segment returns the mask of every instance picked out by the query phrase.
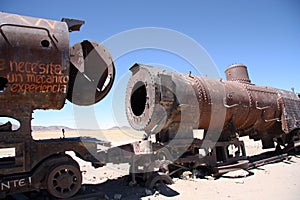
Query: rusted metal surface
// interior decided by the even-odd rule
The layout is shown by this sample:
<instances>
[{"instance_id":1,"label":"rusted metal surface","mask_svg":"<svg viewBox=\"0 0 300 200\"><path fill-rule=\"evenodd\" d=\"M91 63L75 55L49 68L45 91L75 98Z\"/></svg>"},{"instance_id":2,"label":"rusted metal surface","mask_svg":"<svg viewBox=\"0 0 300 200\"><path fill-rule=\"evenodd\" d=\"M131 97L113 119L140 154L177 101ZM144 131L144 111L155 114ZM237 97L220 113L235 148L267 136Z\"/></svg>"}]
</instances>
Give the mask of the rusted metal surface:
<instances>
[{"instance_id":1,"label":"rusted metal surface","mask_svg":"<svg viewBox=\"0 0 300 200\"><path fill-rule=\"evenodd\" d=\"M0 95L0 99L1 103L11 104L12 102L16 104L28 104L32 105L33 109L59 109L63 107L66 97L69 78L69 31L66 23L50 20L36 18L4 13L0 13L0 69L1 85L2 91ZM3 85L5 78L8 82Z\"/></svg>"},{"instance_id":2,"label":"rusted metal surface","mask_svg":"<svg viewBox=\"0 0 300 200\"><path fill-rule=\"evenodd\" d=\"M66 23L70 32L75 31L79 31L81 27L85 22L81 20L72 19L68 18L62 18L61 21Z\"/></svg>"},{"instance_id":3,"label":"rusted metal surface","mask_svg":"<svg viewBox=\"0 0 300 200\"><path fill-rule=\"evenodd\" d=\"M69 41L69 31L79 30L84 22L79 20L64 19L63 22L4 13L0 13L0 117L8 117L19 121L20 125L19 129L13 130L10 121L0 126L0 150L9 151L7 155L0 155L0 198L10 194L34 190L47 189L50 194L59 198L69 198L79 190L81 185L81 174L78 164L64 152L72 151L82 159L91 162L96 167L102 167L107 161L106 154L100 154L98 146L106 147L111 146L109 142L101 141L91 138L78 137L74 138L64 138L63 134L58 139L40 140L33 140L31 128L32 113L36 109L61 109L64 105L67 98L75 104L84 105L91 105L103 99L111 89L115 74L114 64L109 52L102 46L96 42L86 40L75 45L70 52Z\"/></svg>"},{"instance_id":4,"label":"rusted metal surface","mask_svg":"<svg viewBox=\"0 0 300 200\"><path fill-rule=\"evenodd\" d=\"M255 160L249 163L249 165L247 169L250 169L259 167L267 164L279 162L284 160L288 160L289 158L289 154L285 153L283 154L275 155L265 156L266 158L263 157L257 160Z\"/></svg>"},{"instance_id":5,"label":"rusted metal surface","mask_svg":"<svg viewBox=\"0 0 300 200\"><path fill-rule=\"evenodd\" d=\"M300 99L295 93L270 87L263 86L259 86L252 84L248 76L247 68L243 65L234 65L229 67L226 71L228 80L219 80L167 71L140 64L136 64L130 69L132 72L132 76L129 81L126 96L127 117L132 127L138 130L144 130L149 134L155 133L159 135L167 134L170 140L176 136L171 134L180 134L179 127L186 127L180 130L192 129L217 130L221 131L219 141L228 141L237 136L248 136L256 140L262 140L264 148L274 147L273 138L280 138L284 140L283 143L289 143L283 135L290 134L292 130L300 129L299 118Z\"/></svg>"},{"instance_id":6,"label":"rusted metal surface","mask_svg":"<svg viewBox=\"0 0 300 200\"><path fill-rule=\"evenodd\" d=\"M103 46L97 43L97 42L85 40L85 41L76 44L71 48L70 57L71 64L70 67L70 77L69 88L67 96L67 99L73 103L79 105L91 105L100 101L107 95L111 88L114 81L115 73L115 69L114 65L113 60L108 50Z\"/></svg>"},{"instance_id":7,"label":"rusted metal surface","mask_svg":"<svg viewBox=\"0 0 300 200\"><path fill-rule=\"evenodd\" d=\"M282 113L281 120L282 118L282 128L285 133L288 133L300 127L300 110L299 101L289 98L281 97L278 101L280 105L283 112Z\"/></svg>"},{"instance_id":8,"label":"rusted metal surface","mask_svg":"<svg viewBox=\"0 0 300 200\"><path fill-rule=\"evenodd\" d=\"M32 105L33 109L59 109L63 107L67 96L70 101L80 105L90 105L99 101L106 96L112 86L115 74L114 64L110 54L104 47L96 42L86 40L75 45L69 51L69 30L78 30L83 22L81 21L63 20L69 23L43 19L36 18L4 13L0 13L0 89L1 93L0 98L1 102L11 103L11 100L18 104L23 104L27 103Z\"/></svg>"},{"instance_id":9,"label":"rusted metal surface","mask_svg":"<svg viewBox=\"0 0 300 200\"><path fill-rule=\"evenodd\" d=\"M241 64L234 64L236 65L232 65L225 70L226 78L226 80L231 81L237 81L251 83L251 81L248 74L246 66Z\"/></svg>"},{"instance_id":10,"label":"rusted metal surface","mask_svg":"<svg viewBox=\"0 0 300 200\"><path fill-rule=\"evenodd\" d=\"M214 176L219 176L228 172L237 170L242 169L247 169L249 165L249 161L247 160L241 160L236 163L231 165L227 165L225 166L212 168L212 173L213 171Z\"/></svg>"}]
</instances>

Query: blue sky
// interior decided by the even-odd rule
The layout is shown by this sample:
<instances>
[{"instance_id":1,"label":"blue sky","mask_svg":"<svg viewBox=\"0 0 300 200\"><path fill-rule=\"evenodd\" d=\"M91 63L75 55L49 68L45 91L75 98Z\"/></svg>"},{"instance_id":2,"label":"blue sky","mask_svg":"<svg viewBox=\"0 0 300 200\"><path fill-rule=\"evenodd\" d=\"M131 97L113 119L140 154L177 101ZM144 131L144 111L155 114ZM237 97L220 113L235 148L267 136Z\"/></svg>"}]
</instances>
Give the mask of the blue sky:
<instances>
[{"instance_id":1,"label":"blue sky","mask_svg":"<svg viewBox=\"0 0 300 200\"><path fill-rule=\"evenodd\" d=\"M292 0L280 1L276 0L262 1L235 1L231 0L223 1L161 1L157 0L145 1L118 1L114 0L106 1L60 1L56 0L48 1L29 0L25 1L9 0L0 0L0 11L30 16L59 20L63 17L81 19L86 21L80 32L70 33L71 45L84 39L95 40L99 42L106 41L114 35L133 29L147 27L157 27L171 29L186 35L201 45L210 56L216 65L222 77L225 78L224 71L230 64L241 63L247 65L252 82L258 85L265 85L288 90L293 86L296 92L300 92L299 76L300 72L300 1ZM115 62L117 73L117 78L113 89L105 99L93 107L94 112L100 128L106 128L116 125L123 125L118 122L125 119L118 119L116 112L126 112L122 110L111 109L114 104L113 98L124 98L116 92L126 87L126 79L129 75L128 68L136 62L143 63L155 63L170 66L175 70L187 72L193 67L188 62L169 52L147 49L133 51L116 58ZM35 111L33 125L64 125L74 127L74 107L69 101L61 111ZM115 104L122 104L121 100Z\"/></svg>"}]
</instances>

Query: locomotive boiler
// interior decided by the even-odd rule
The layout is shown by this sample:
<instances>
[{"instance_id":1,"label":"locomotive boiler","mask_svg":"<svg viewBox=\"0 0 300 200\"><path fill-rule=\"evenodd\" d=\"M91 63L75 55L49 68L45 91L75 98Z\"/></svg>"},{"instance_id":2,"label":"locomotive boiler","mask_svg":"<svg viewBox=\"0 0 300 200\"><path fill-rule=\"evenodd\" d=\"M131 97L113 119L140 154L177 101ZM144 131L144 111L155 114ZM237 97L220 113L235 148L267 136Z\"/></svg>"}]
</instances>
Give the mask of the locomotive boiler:
<instances>
[{"instance_id":1,"label":"locomotive boiler","mask_svg":"<svg viewBox=\"0 0 300 200\"><path fill-rule=\"evenodd\" d=\"M293 146L293 139L299 136L300 120L300 98L293 92L265 86L254 85L249 78L246 66L241 64L236 64L228 67L225 72L227 80L208 78L159 69L137 63L131 69L132 75L127 86L126 101L126 112L129 123L134 129L143 130L150 136L155 135L156 141L153 145L160 157L168 157L178 164L187 163L192 163L195 167L208 164L213 167L218 165L231 163L246 157L244 145L238 138L242 136L248 136L252 139L262 141L263 148L273 148L276 142L279 149ZM196 137L195 132L200 129L204 130L201 137ZM209 155L214 155L210 160L202 160L208 159ZM207 158L200 159L202 153ZM230 149L235 149L233 154ZM180 151L181 146L185 148Z\"/></svg>"}]
</instances>

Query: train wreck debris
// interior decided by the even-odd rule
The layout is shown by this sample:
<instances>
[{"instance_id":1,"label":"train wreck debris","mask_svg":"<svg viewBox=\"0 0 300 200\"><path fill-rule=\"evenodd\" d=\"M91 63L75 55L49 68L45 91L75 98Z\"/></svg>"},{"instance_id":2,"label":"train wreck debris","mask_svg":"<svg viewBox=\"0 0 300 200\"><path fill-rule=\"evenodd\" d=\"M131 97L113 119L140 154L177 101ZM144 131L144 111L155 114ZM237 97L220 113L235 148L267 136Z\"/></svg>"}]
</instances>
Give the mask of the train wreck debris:
<instances>
[{"instance_id":1,"label":"train wreck debris","mask_svg":"<svg viewBox=\"0 0 300 200\"><path fill-rule=\"evenodd\" d=\"M78 163L64 152L69 151L74 151L78 157L90 162L97 167L104 166L95 157L98 150L98 145L109 146L110 142L100 141L95 139L78 137L74 138L62 138L43 140L33 140L31 128L32 113L36 109L54 109L59 110L64 106L66 98L77 105L91 105L98 102L107 95L111 88L115 77L114 63L106 48L94 41L86 40L77 44L70 48L69 43L69 32L79 30L84 22L79 20L65 19L61 22L5 13L0 13L0 116L11 118L21 123L17 130L12 129L12 124L8 122L0 126L0 149L11 153L0 156L0 199L9 194L36 190L47 189L50 194L57 198L68 198L76 194L81 187L82 177Z\"/></svg>"},{"instance_id":2,"label":"train wreck debris","mask_svg":"<svg viewBox=\"0 0 300 200\"><path fill-rule=\"evenodd\" d=\"M246 66L240 64L232 65L226 69L227 80L220 80L163 70L140 64L136 64L131 68L132 76L128 83L126 95L126 112L129 123L135 130L143 130L149 135L155 135L156 142L152 144L153 150L157 160L169 160L173 162L168 165L168 173L173 174L182 169L204 169L219 171L226 171L235 168L247 168L248 164L244 143L237 138L244 136L248 136L256 141L261 140L263 148L273 148L277 142L277 151L285 151L294 146L295 139L299 141L300 129L300 99L294 92L253 84L249 78ZM194 133L203 129L203 137L196 137Z\"/></svg>"}]
</instances>

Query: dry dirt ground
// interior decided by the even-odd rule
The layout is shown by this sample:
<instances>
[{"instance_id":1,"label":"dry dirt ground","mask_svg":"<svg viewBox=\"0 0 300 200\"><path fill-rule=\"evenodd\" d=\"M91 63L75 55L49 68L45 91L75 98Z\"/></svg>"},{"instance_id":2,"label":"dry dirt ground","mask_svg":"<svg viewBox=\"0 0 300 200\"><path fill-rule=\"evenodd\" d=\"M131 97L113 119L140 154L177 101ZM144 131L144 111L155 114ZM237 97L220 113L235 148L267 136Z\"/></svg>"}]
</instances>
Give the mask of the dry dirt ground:
<instances>
[{"instance_id":1,"label":"dry dirt ground","mask_svg":"<svg viewBox=\"0 0 300 200\"><path fill-rule=\"evenodd\" d=\"M79 159L75 158L80 164L83 175L83 189L90 188L95 191L99 191L105 194L105 199L153 199L157 200L164 199L219 199L270 199L274 200L289 199L297 200L300 199L300 156L296 155L287 160L280 162L266 165L250 170L250 173L242 170L229 173L215 180L209 178L205 179L191 178L186 180L174 178L175 185L162 186L153 194L148 190L140 186L129 186L128 181L128 164L115 165L109 164L107 166L95 169L90 164ZM141 138L142 134L137 132L116 130L109 130L105 131L66 131L66 137L81 136L88 136L110 141L115 145L132 141ZM254 142L247 138L243 138L246 144L246 150L248 155L253 155L262 153L260 142ZM36 132L33 134L35 139L61 137L62 133L58 132Z\"/></svg>"}]
</instances>

